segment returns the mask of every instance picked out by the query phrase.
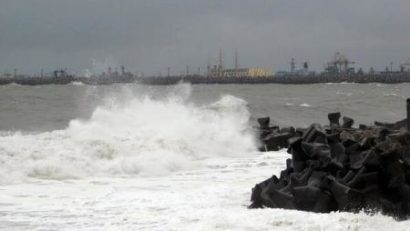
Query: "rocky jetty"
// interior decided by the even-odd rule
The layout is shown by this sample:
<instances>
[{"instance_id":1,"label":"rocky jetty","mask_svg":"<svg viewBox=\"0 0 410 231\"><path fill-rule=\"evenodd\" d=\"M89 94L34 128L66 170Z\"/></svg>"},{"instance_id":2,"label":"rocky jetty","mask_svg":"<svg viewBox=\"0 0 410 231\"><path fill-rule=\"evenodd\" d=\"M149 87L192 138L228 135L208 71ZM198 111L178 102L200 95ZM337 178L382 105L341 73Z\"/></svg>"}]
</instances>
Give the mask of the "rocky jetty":
<instances>
[{"instance_id":1,"label":"rocky jetty","mask_svg":"<svg viewBox=\"0 0 410 231\"><path fill-rule=\"evenodd\" d=\"M356 212L362 210L370 212L380 212L402 219L407 218L410 214L410 134L406 129L407 119L392 124L376 122L371 126L361 125L357 128L353 128L354 120L348 117L341 118L341 113L328 113L329 125L323 126L314 123L308 129L282 128L271 126L269 117L258 119L262 151L272 151L287 148L291 158L286 160L286 168L278 176L274 176L256 185L252 191L250 208L261 208L265 207L276 208L293 209L323 213L335 211L343 211Z\"/></svg>"}]
</instances>

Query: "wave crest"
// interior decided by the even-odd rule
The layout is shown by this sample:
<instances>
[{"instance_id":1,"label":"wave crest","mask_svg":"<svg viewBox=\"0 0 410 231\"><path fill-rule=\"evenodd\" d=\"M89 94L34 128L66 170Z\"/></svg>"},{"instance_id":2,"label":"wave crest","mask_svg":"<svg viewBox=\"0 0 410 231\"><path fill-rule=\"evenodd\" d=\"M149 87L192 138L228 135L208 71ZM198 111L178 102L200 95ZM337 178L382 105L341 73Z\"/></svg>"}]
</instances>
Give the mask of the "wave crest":
<instances>
[{"instance_id":1,"label":"wave crest","mask_svg":"<svg viewBox=\"0 0 410 231\"><path fill-rule=\"evenodd\" d=\"M125 102L121 102L121 97L110 101L109 106L100 106L93 113L90 119L84 121L78 120L72 120L66 129L31 135L17 133L0 137L0 183L16 182L31 178L59 179L80 178L91 176L152 175L159 175L179 170L194 168L201 164L199 160L215 156L233 156L246 154L255 149L254 135L249 128L249 114L246 101L229 95L223 96L216 102L206 105L195 105L189 101L190 85L180 85L171 89L167 97L160 100L156 100L148 96L140 96L128 97Z\"/></svg>"}]
</instances>

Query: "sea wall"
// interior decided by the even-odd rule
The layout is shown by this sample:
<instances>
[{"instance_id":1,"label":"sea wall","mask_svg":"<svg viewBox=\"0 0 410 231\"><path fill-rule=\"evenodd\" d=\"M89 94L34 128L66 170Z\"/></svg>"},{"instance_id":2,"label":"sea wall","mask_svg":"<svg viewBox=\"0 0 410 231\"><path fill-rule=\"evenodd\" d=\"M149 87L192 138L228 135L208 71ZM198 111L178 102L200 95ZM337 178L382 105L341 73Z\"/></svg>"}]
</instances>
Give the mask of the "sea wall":
<instances>
[{"instance_id":1,"label":"sea wall","mask_svg":"<svg viewBox=\"0 0 410 231\"><path fill-rule=\"evenodd\" d=\"M363 83L397 83L410 82L410 73L404 72L395 73L369 74L352 74L348 75L334 74L302 75L290 75L263 77L209 77L196 75L190 76L149 77L139 77L128 74L128 75L112 77L108 76L87 77L73 76L51 77L39 77L21 76L14 78L0 78L0 85L2 85L14 83L24 85L66 84L74 82L80 82L91 85L105 85L119 83L133 83L135 82L150 85L171 85L183 82L194 84L265 84L269 83L274 84L304 84L327 83L338 83L342 82Z\"/></svg>"},{"instance_id":2,"label":"sea wall","mask_svg":"<svg viewBox=\"0 0 410 231\"><path fill-rule=\"evenodd\" d=\"M179 77L175 76L169 77L152 77L140 78L139 81L144 84L163 85L175 84L179 82L187 82L193 84L265 84L270 83L275 84L304 84L327 83L338 83L342 82L363 83L397 83L410 82L410 73L392 73L390 74L364 75L333 75L329 74L313 75L305 75L307 76L297 75L274 76L268 77L205 77L199 76Z\"/></svg>"}]
</instances>

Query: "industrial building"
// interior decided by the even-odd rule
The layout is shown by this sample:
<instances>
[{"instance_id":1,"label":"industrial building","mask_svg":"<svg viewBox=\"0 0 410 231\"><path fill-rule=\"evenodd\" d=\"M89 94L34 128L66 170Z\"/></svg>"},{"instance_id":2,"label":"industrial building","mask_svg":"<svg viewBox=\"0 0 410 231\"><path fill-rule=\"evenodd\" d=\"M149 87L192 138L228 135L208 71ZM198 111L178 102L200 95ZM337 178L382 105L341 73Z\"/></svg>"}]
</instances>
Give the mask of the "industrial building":
<instances>
[{"instance_id":1,"label":"industrial building","mask_svg":"<svg viewBox=\"0 0 410 231\"><path fill-rule=\"evenodd\" d=\"M262 68L254 67L252 68L246 68L230 69L226 69L222 70L221 76L224 77L264 77L271 76L273 75L272 70L267 68Z\"/></svg>"},{"instance_id":2,"label":"industrial building","mask_svg":"<svg viewBox=\"0 0 410 231\"><path fill-rule=\"evenodd\" d=\"M208 77L264 77L273 76L273 72L272 69L266 68L257 67L245 68L239 68L238 61L238 53L239 52L235 51L235 56L234 63L235 61L235 66L234 68L226 69L223 67L222 55L222 51L220 51L219 56L219 65L214 65L212 69L208 64Z\"/></svg>"},{"instance_id":3,"label":"industrial building","mask_svg":"<svg viewBox=\"0 0 410 231\"><path fill-rule=\"evenodd\" d=\"M275 76L287 76L291 75L300 76L315 75L315 72L309 70L309 62L305 61L306 62L303 62L302 68L297 68L295 58L291 58L290 65L290 71L279 71L275 73Z\"/></svg>"},{"instance_id":4,"label":"industrial building","mask_svg":"<svg viewBox=\"0 0 410 231\"><path fill-rule=\"evenodd\" d=\"M210 69L208 73L208 77L265 77L272 76L273 74L272 69L256 67L248 68L242 68L224 69L217 67L213 67L215 68Z\"/></svg>"}]
</instances>

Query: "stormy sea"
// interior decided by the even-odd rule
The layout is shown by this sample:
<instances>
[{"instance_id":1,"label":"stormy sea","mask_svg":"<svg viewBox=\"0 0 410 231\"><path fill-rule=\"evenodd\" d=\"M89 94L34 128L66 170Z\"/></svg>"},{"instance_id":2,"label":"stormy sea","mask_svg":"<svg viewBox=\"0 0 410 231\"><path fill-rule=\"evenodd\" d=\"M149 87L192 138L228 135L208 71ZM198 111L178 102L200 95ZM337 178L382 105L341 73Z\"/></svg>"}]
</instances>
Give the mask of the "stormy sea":
<instances>
[{"instance_id":1,"label":"stormy sea","mask_svg":"<svg viewBox=\"0 0 410 231\"><path fill-rule=\"evenodd\" d=\"M90 86L76 83L67 85L24 86L14 85L0 86L0 230L341 230L408 230L410 221L398 221L380 214L334 212L329 214L323 214L281 209L248 209L252 186L284 169L288 156L285 150L274 152L259 152L254 126L258 117L270 116L274 123L281 126L305 127L314 122L326 124L328 112L339 112L355 119L356 124L371 124L375 121L395 122L404 118L406 98L410 97L410 84L351 84L347 83L299 85L197 85L181 84L173 86L149 86L136 84L101 86Z\"/></svg>"}]
</instances>

